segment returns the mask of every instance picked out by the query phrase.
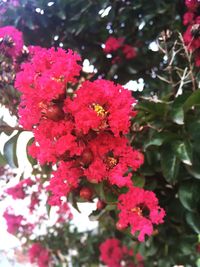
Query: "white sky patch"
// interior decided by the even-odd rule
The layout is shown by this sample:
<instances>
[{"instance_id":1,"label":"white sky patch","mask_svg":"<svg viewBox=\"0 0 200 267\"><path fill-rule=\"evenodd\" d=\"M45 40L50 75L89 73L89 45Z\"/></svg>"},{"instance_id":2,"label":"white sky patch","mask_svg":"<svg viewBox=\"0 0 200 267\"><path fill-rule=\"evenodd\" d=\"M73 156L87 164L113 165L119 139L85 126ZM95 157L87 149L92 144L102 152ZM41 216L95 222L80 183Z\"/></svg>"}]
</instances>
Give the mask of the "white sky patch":
<instances>
[{"instance_id":1,"label":"white sky patch","mask_svg":"<svg viewBox=\"0 0 200 267\"><path fill-rule=\"evenodd\" d=\"M159 48L156 42L154 41L150 43L148 47L149 49L150 50L155 52L159 51Z\"/></svg>"},{"instance_id":2,"label":"white sky patch","mask_svg":"<svg viewBox=\"0 0 200 267\"><path fill-rule=\"evenodd\" d=\"M54 41L57 41L59 38L59 36L57 35L54 36Z\"/></svg>"},{"instance_id":3,"label":"white sky patch","mask_svg":"<svg viewBox=\"0 0 200 267\"><path fill-rule=\"evenodd\" d=\"M78 207L81 213L80 213L70 205L72 211L73 217L72 221L76 227L77 227L79 232L83 232L87 230L92 230L98 227L98 221L90 221L89 217L88 217L92 212L92 211L96 210L96 203L89 203L85 202L87 203L78 203Z\"/></svg>"},{"instance_id":4,"label":"white sky patch","mask_svg":"<svg viewBox=\"0 0 200 267\"><path fill-rule=\"evenodd\" d=\"M112 58L112 54L108 54L107 53L106 58Z\"/></svg>"},{"instance_id":5,"label":"white sky patch","mask_svg":"<svg viewBox=\"0 0 200 267\"><path fill-rule=\"evenodd\" d=\"M2 106L0 106L0 118L2 118L6 123L12 127L15 127L17 124L17 120L16 116L11 116L11 114L10 114L8 109Z\"/></svg>"},{"instance_id":6,"label":"white sky patch","mask_svg":"<svg viewBox=\"0 0 200 267\"><path fill-rule=\"evenodd\" d=\"M95 69L94 66L95 65L90 64L89 60L88 59L84 59L83 64L83 69L82 67L83 72L88 73L93 73Z\"/></svg>"},{"instance_id":7,"label":"white sky patch","mask_svg":"<svg viewBox=\"0 0 200 267\"><path fill-rule=\"evenodd\" d=\"M35 11L40 14L43 15L44 14L44 10L39 8L36 8Z\"/></svg>"},{"instance_id":8,"label":"white sky patch","mask_svg":"<svg viewBox=\"0 0 200 267\"><path fill-rule=\"evenodd\" d=\"M109 13L112 8L112 6L108 6L107 8L103 9L102 8L99 12L99 14L103 19L103 17L108 16Z\"/></svg>"},{"instance_id":9,"label":"white sky patch","mask_svg":"<svg viewBox=\"0 0 200 267\"><path fill-rule=\"evenodd\" d=\"M50 2L48 2L47 6L51 7L52 6L56 3L52 1Z\"/></svg>"},{"instance_id":10,"label":"white sky patch","mask_svg":"<svg viewBox=\"0 0 200 267\"><path fill-rule=\"evenodd\" d=\"M140 30L142 30L146 24L143 20L139 25L138 28Z\"/></svg>"},{"instance_id":11,"label":"white sky patch","mask_svg":"<svg viewBox=\"0 0 200 267\"><path fill-rule=\"evenodd\" d=\"M134 92L139 91L139 92L143 91L144 87L144 82L143 78L139 78L138 81L132 80L131 80L124 85L122 86L125 88L132 91L136 91Z\"/></svg>"}]
</instances>

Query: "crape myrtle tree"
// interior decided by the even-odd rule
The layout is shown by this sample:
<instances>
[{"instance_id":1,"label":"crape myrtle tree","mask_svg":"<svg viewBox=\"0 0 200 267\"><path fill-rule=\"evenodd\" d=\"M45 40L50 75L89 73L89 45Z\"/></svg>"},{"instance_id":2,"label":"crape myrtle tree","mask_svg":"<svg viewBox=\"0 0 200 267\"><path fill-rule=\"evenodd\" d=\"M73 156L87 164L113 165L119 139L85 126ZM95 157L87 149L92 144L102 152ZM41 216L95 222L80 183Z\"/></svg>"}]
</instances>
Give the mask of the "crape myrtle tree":
<instances>
[{"instance_id":1,"label":"crape myrtle tree","mask_svg":"<svg viewBox=\"0 0 200 267\"><path fill-rule=\"evenodd\" d=\"M36 0L10 0L0 2L0 85L1 105L7 108L13 116L17 116L18 124L13 128L1 119L0 130L9 137L3 148L1 159L1 181L16 180L15 186L5 187L1 202L10 194L14 199L29 199L29 213L34 216L34 220L15 213L12 207L7 207L4 213L9 233L16 235L21 240L23 253L28 255L30 262L40 266L97 266L101 263L108 267L129 266L145 267L182 265L186 266L200 266L200 196L200 148L199 144L200 132L199 108L200 100L199 80L200 52L200 0L158 0L154 1L136 0L95 1L67 0L48 1ZM97 202L96 210L91 213L90 218L99 222L98 230L80 233L72 226L70 204L78 209L77 202ZM20 182L8 167L17 167L19 159L16 150L17 142L25 131L32 132L33 136L27 143L27 156L33 168L29 179L22 172ZM47 227L45 234L37 234L37 229L47 223L49 214L54 207L56 211L55 224ZM92 70L89 74L82 69L82 62L89 62L92 66ZM46 213L41 216L37 210L46 202Z\"/></svg>"}]
</instances>

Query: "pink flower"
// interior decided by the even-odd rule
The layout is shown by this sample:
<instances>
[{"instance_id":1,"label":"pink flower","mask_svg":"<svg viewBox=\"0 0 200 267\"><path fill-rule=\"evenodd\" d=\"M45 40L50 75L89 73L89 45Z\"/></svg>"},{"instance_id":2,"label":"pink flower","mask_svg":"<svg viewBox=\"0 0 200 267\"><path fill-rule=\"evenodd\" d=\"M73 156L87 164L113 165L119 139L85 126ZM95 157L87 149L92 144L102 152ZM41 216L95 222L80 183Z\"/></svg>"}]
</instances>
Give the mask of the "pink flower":
<instances>
[{"instance_id":1,"label":"pink flower","mask_svg":"<svg viewBox=\"0 0 200 267\"><path fill-rule=\"evenodd\" d=\"M21 32L14 27L12 26L6 26L0 28L0 51L14 58L14 59L18 56L19 56L22 50L23 46L23 41L22 32Z\"/></svg>"},{"instance_id":2,"label":"pink flower","mask_svg":"<svg viewBox=\"0 0 200 267\"><path fill-rule=\"evenodd\" d=\"M50 255L49 251L45 248L39 243L34 243L29 249L29 254L30 262L33 263L37 263L38 265L38 267L48 267L50 262Z\"/></svg>"},{"instance_id":3,"label":"pink flower","mask_svg":"<svg viewBox=\"0 0 200 267\"><path fill-rule=\"evenodd\" d=\"M101 244L99 248L100 250L100 257L103 263L108 267L120 267L124 266L129 267L144 267L143 263L143 259L141 255L138 253L136 255L136 259L135 257L136 264L134 264L133 259L133 250L129 249L125 246L121 244L121 243L118 239L114 238L110 238L101 243Z\"/></svg>"},{"instance_id":4,"label":"pink flower","mask_svg":"<svg viewBox=\"0 0 200 267\"><path fill-rule=\"evenodd\" d=\"M38 192L33 192L31 195L29 207L30 212L32 213L36 206L37 205L39 204L40 200L39 199Z\"/></svg>"},{"instance_id":5,"label":"pink flower","mask_svg":"<svg viewBox=\"0 0 200 267\"><path fill-rule=\"evenodd\" d=\"M52 195L50 198L49 203L51 205L56 205L60 206L62 202L61 201L61 197L66 196L67 196L72 189L77 188L79 183L79 179L82 175L82 173L81 169L75 167L75 162L71 161L72 162L67 162L61 161L57 170L53 172L53 176L50 181L50 185L46 188L51 191Z\"/></svg>"},{"instance_id":6,"label":"pink flower","mask_svg":"<svg viewBox=\"0 0 200 267\"><path fill-rule=\"evenodd\" d=\"M153 224L158 224L163 223L163 218L165 215L165 211L158 206L158 200L153 192L149 191L139 188L131 186L128 192L119 196L118 210L120 210L119 217L118 226L119 224L122 229L131 226L131 233L134 235L138 230L139 234L138 239L140 241L144 241L145 235L151 236L153 232Z\"/></svg>"},{"instance_id":7,"label":"pink flower","mask_svg":"<svg viewBox=\"0 0 200 267\"><path fill-rule=\"evenodd\" d=\"M117 38L110 36L112 37L110 37L106 40L105 45L104 51L106 54L109 53L113 52L119 49L122 45L124 41L124 38L123 37Z\"/></svg>"},{"instance_id":8,"label":"pink flower","mask_svg":"<svg viewBox=\"0 0 200 267\"><path fill-rule=\"evenodd\" d=\"M195 52L195 65L198 67L200 67L200 52L199 50L196 54Z\"/></svg>"},{"instance_id":9,"label":"pink flower","mask_svg":"<svg viewBox=\"0 0 200 267\"><path fill-rule=\"evenodd\" d=\"M187 25L192 23L194 18L194 14L191 12L186 12L184 15L183 20L183 24L186 25Z\"/></svg>"},{"instance_id":10,"label":"pink flower","mask_svg":"<svg viewBox=\"0 0 200 267\"><path fill-rule=\"evenodd\" d=\"M123 252L121 248L120 247L120 241L114 238L109 238L111 239L108 239L100 245L101 260L109 267L121 267L121 265L120 263L123 257Z\"/></svg>"},{"instance_id":11,"label":"pink flower","mask_svg":"<svg viewBox=\"0 0 200 267\"><path fill-rule=\"evenodd\" d=\"M8 194L12 196L14 200L15 199L24 199L26 195L25 189L27 189L25 188L31 186L35 183L29 178L25 179L21 181L16 185L7 189L6 192Z\"/></svg>"},{"instance_id":12,"label":"pink flower","mask_svg":"<svg viewBox=\"0 0 200 267\"><path fill-rule=\"evenodd\" d=\"M113 82L105 80L97 80L93 82L86 81L82 84L81 88L77 91L77 95L73 101L69 100L66 101L65 110L69 111L74 116L76 128L86 134L91 130L99 132L100 131L111 130L117 137L120 133L124 134L128 132L130 124L130 117L135 115L132 110L132 104L136 102L134 98L131 96L131 92L125 89L119 85L115 85Z\"/></svg>"},{"instance_id":13,"label":"pink flower","mask_svg":"<svg viewBox=\"0 0 200 267\"><path fill-rule=\"evenodd\" d=\"M192 25L188 26L187 30L186 31L183 36L183 38L189 50L194 51L199 48L200 48L200 37L195 35L196 28L197 24Z\"/></svg>"},{"instance_id":14,"label":"pink flower","mask_svg":"<svg viewBox=\"0 0 200 267\"><path fill-rule=\"evenodd\" d=\"M30 129L40 122L41 118L51 119L52 120L57 121L63 118L64 114L62 110L62 104L66 91L66 87L68 83L73 83L76 81L76 77L79 73L81 68L77 62L80 60L80 56L70 50L66 53L64 49L59 48L57 51L53 48L49 49L42 48L38 48L34 50L31 61L22 65L22 71L17 74L16 79L15 86L22 94L21 103L19 111L19 114L21 118L20 122L25 128Z\"/></svg>"},{"instance_id":15,"label":"pink flower","mask_svg":"<svg viewBox=\"0 0 200 267\"><path fill-rule=\"evenodd\" d=\"M80 155L83 149L83 148L78 142L75 136L72 134L74 130L74 126L72 122L66 120L62 120L55 122L51 120L44 120L40 122L37 128L34 129L35 142L29 147L29 152L33 157L38 159L41 164L48 163L53 162L51 163L55 163L63 157L66 159L72 156L76 155Z\"/></svg>"},{"instance_id":16,"label":"pink flower","mask_svg":"<svg viewBox=\"0 0 200 267\"><path fill-rule=\"evenodd\" d=\"M17 215L17 216L9 212L8 209L4 212L3 216L5 219L7 223L7 231L11 234L15 235L19 230L20 226L21 228L22 222L24 219L22 215Z\"/></svg>"},{"instance_id":17,"label":"pink flower","mask_svg":"<svg viewBox=\"0 0 200 267\"><path fill-rule=\"evenodd\" d=\"M198 57L200 46L199 28L200 26L200 16L198 16L198 11L197 11L200 6L200 2L197 0L186 0L185 3L189 10L189 11L185 13L183 20L184 25L188 25L188 26L183 36L184 41L188 49L189 50L193 52L194 52L195 64L198 68L199 64L199 60Z\"/></svg>"},{"instance_id":18,"label":"pink flower","mask_svg":"<svg viewBox=\"0 0 200 267\"><path fill-rule=\"evenodd\" d=\"M106 179L113 185L116 185L120 187L125 186L129 186L131 183L131 173L125 177L124 175L128 170L130 166L135 172L143 162L143 155L138 151L133 149L128 143L126 138L119 137L115 137L110 134L106 133L102 133L96 138L90 142L88 146L92 152L94 160L91 163L88 168L84 169L84 173L89 181L93 181L93 179L96 179L96 183Z\"/></svg>"},{"instance_id":19,"label":"pink flower","mask_svg":"<svg viewBox=\"0 0 200 267\"><path fill-rule=\"evenodd\" d=\"M135 48L129 45L125 44L124 46L123 44L122 50L123 54L124 54L126 59L132 59L136 57L137 53Z\"/></svg>"},{"instance_id":20,"label":"pink flower","mask_svg":"<svg viewBox=\"0 0 200 267\"><path fill-rule=\"evenodd\" d=\"M67 221L72 219L73 217L72 213L71 212L70 208L67 202L63 202L61 206L59 206L59 211L58 209L57 213L59 216L59 217L57 221L57 222L61 223L65 223Z\"/></svg>"},{"instance_id":21,"label":"pink flower","mask_svg":"<svg viewBox=\"0 0 200 267\"><path fill-rule=\"evenodd\" d=\"M199 0L185 0L185 3L188 8L189 9L193 11L195 11L198 7L200 4Z\"/></svg>"}]
</instances>

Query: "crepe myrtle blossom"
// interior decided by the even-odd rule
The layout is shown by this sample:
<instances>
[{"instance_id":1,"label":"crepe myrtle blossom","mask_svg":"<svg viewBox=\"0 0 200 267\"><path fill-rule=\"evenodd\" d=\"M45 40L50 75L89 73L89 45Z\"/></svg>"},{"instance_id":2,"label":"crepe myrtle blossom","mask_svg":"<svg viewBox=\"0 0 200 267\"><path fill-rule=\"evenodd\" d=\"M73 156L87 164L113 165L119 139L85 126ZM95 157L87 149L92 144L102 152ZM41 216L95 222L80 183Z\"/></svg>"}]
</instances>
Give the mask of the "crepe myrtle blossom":
<instances>
[{"instance_id":1,"label":"crepe myrtle blossom","mask_svg":"<svg viewBox=\"0 0 200 267\"><path fill-rule=\"evenodd\" d=\"M119 85L107 80L100 79L93 82L87 81L83 83L81 87L77 90L76 96L73 100L67 99L65 103L65 110L69 112L73 115L77 129L81 130L83 134L87 134L91 130L99 132L101 131L108 130L112 131L115 136L119 136L120 133L124 134L128 133L130 124L130 120L131 116L135 116L137 112L133 111L132 105L137 101L131 96L131 92Z\"/></svg>"},{"instance_id":2,"label":"crepe myrtle blossom","mask_svg":"<svg viewBox=\"0 0 200 267\"><path fill-rule=\"evenodd\" d=\"M28 251L29 257L31 263L35 263L39 266L37 267L48 267L50 263L51 259L49 250L44 247L38 241L37 243L33 243L31 247L30 247Z\"/></svg>"},{"instance_id":3,"label":"crepe myrtle blossom","mask_svg":"<svg viewBox=\"0 0 200 267\"><path fill-rule=\"evenodd\" d=\"M64 158L65 160L72 157L76 155L80 155L84 148L78 141L76 135L73 134L75 127L72 121L68 120L61 120L56 122L51 120L43 120L33 131L35 139L34 143L29 147L29 153L41 163L39 164L51 163L55 163Z\"/></svg>"},{"instance_id":4,"label":"crepe myrtle blossom","mask_svg":"<svg viewBox=\"0 0 200 267\"><path fill-rule=\"evenodd\" d=\"M185 3L188 9L194 11L197 9L200 3L199 0L185 0Z\"/></svg>"},{"instance_id":5,"label":"crepe myrtle blossom","mask_svg":"<svg viewBox=\"0 0 200 267\"><path fill-rule=\"evenodd\" d=\"M4 219L5 218L7 225L7 230L9 233L14 235L15 234L18 232L20 227L23 220L24 219L22 215L15 215L10 212L11 211L6 210L3 215Z\"/></svg>"},{"instance_id":6,"label":"crepe myrtle blossom","mask_svg":"<svg viewBox=\"0 0 200 267\"><path fill-rule=\"evenodd\" d=\"M7 231L11 234L15 235L19 233L28 234L32 233L34 226L33 224L27 222L25 218L21 215L15 215L12 209L8 207L4 212L3 217L5 218L7 225Z\"/></svg>"},{"instance_id":7,"label":"crepe myrtle blossom","mask_svg":"<svg viewBox=\"0 0 200 267\"><path fill-rule=\"evenodd\" d=\"M144 241L146 235L150 236L153 232L153 224L158 224L163 223L163 219L165 215L165 211L158 205L158 200L153 192L132 186L130 186L129 190L126 194L121 194L119 197L118 209L120 210L119 215L119 220L117 224L117 228L122 229L126 228L126 227L130 226L132 235L139 231L138 240L142 242Z\"/></svg>"},{"instance_id":8,"label":"crepe myrtle blossom","mask_svg":"<svg viewBox=\"0 0 200 267\"><path fill-rule=\"evenodd\" d=\"M100 250L100 258L104 264L108 267L120 267L124 266L131 267L144 267L143 262L143 258L138 252L135 256L135 262L137 263L134 263L134 253L133 249L129 249L125 246L121 244L121 243L118 239L114 238L108 238L102 243L101 243L99 248Z\"/></svg>"},{"instance_id":9,"label":"crepe myrtle blossom","mask_svg":"<svg viewBox=\"0 0 200 267\"><path fill-rule=\"evenodd\" d=\"M0 52L1 52L13 58L14 59L18 56L19 56L22 51L23 45L24 45L23 40L22 32L21 32L14 27L12 26L7 26L3 27L0 27Z\"/></svg>"},{"instance_id":10,"label":"crepe myrtle blossom","mask_svg":"<svg viewBox=\"0 0 200 267\"><path fill-rule=\"evenodd\" d=\"M25 179L21 181L16 185L7 189L5 192L9 195L10 195L14 198L12 199L24 199L26 196L26 188L29 187L33 186L36 183L33 181L29 178L28 178L26 179Z\"/></svg>"},{"instance_id":11,"label":"crepe myrtle blossom","mask_svg":"<svg viewBox=\"0 0 200 267\"><path fill-rule=\"evenodd\" d=\"M81 169L76 167L76 163L74 161L68 162L61 161L59 165L57 170L53 172L53 176L50 180L50 183L48 187L47 185L47 188L51 193L52 194L49 200L49 204L53 206L53 205L57 205L58 206L62 205L62 197L64 197L68 195L73 189L77 188L79 184L79 180L82 175L82 171Z\"/></svg>"},{"instance_id":12,"label":"crepe myrtle blossom","mask_svg":"<svg viewBox=\"0 0 200 267\"><path fill-rule=\"evenodd\" d=\"M106 40L105 45L104 51L106 54L109 53L113 52L119 49L123 44L125 39L123 37L117 38L116 38L112 36L111 36Z\"/></svg>"},{"instance_id":13,"label":"crepe myrtle blossom","mask_svg":"<svg viewBox=\"0 0 200 267\"><path fill-rule=\"evenodd\" d=\"M129 45L125 44L122 48L122 51L126 59L132 59L136 57L137 55L136 49L133 47Z\"/></svg>"},{"instance_id":14,"label":"crepe myrtle blossom","mask_svg":"<svg viewBox=\"0 0 200 267\"><path fill-rule=\"evenodd\" d=\"M32 129L33 126L38 124L41 119L49 119L57 121L65 117L62 108L62 103L65 96L67 84L76 82L76 78L79 74L81 67L78 63L80 56L71 50L66 51L60 48L56 50L53 48L48 49L42 48L38 48L33 51L33 55L29 62L22 64L22 71L17 74L15 83L15 87L22 93L20 106L19 110L20 122L23 127L27 129Z\"/></svg>"},{"instance_id":15,"label":"crepe myrtle blossom","mask_svg":"<svg viewBox=\"0 0 200 267\"><path fill-rule=\"evenodd\" d=\"M200 34L199 36L200 29L200 18L198 10L199 10L200 6L200 1L196 0L186 0L185 3L188 9L188 10L184 15L183 20L183 24L188 26L183 36L184 41L189 51L193 52L193 53L195 61L195 65L198 67L199 67L199 63L200 45Z\"/></svg>"},{"instance_id":16,"label":"crepe myrtle blossom","mask_svg":"<svg viewBox=\"0 0 200 267\"><path fill-rule=\"evenodd\" d=\"M113 64L122 62L121 61L121 58L120 51L122 54L127 60L135 58L137 54L136 51L136 49L130 45L126 44L125 43L125 38L121 37L120 38L116 38L112 36L111 36L106 40L104 49L103 49L105 54L114 53L114 57L112 60L112 62ZM115 55L118 54L120 55Z\"/></svg>"},{"instance_id":17,"label":"crepe myrtle blossom","mask_svg":"<svg viewBox=\"0 0 200 267\"><path fill-rule=\"evenodd\" d=\"M119 187L132 185L131 178L131 173L125 176L125 174L128 170L130 166L134 172L143 164L144 159L143 154L136 150L132 149L126 137L115 137L107 132L100 134L93 140L88 144L88 148L89 148L93 156L93 160L89 166L84 169L84 173L88 180L92 182L99 182L106 179L113 185L117 185Z\"/></svg>"}]
</instances>

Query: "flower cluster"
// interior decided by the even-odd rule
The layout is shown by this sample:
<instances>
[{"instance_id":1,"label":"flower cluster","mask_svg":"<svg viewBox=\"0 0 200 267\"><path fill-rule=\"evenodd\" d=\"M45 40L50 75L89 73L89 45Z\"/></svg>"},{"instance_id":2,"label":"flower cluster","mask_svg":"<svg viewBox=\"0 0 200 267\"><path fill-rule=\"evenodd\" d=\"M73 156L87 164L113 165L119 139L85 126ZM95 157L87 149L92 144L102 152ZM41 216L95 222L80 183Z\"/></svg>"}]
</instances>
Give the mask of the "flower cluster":
<instances>
[{"instance_id":1,"label":"flower cluster","mask_svg":"<svg viewBox=\"0 0 200 267\"><path fill-rule=\"evenodd\" d=\"M7 231L11 234L15 235L19 233L22 233L26 235L31 233L33 228L34 228L34 225L30 223L28 223L26 219L21 215L15 215L12 209L11 208L7 208L4 213L3 216L6 221L7 225Z\"/></svg>"},{"instance_id":2,"label":"flower cluster","mask_svg":"<svg viewBox=\"0 0 200 267\"><path fill-rule=\"evenodd\" d=\"M22 64L22 71L18 73L15 84L15 87L23 94L22 97L19 113L21 117L20 123L27 129L32 129L33 126L38 124L41 119L49 119L53 121L58 121L64 117L64 114L62 110L62 101L65 96L66 84L75 82L75 76L79 75L80 67L77 62L81 58L70 50L66 53L63 49L58 49L56 52L54 48L48 49L38 48L33 51L33 55L30 62ZM65 127L59 130L63 131Z\"/></svg>"},{"instance_id":3,"label":"flower cluster","mask_svg":"<svg viewBox=\"0 0 200 267\"><path fill-rule=\"evenodd\" d=\"M188 49L194 52L195 62L196 62L196 66L200 66L200 19L199 13L200 3L198 0L185 0L185 3L188 9L188 11L184 14L183 23L187 26L186 33L185 31L183 38L184 36L185 45L186 43Z\"/></svg>"},{"instance_id":4,"label":"flower cluster","mask_svg":"<svg viewBox=\"0 0 200 267\"><path fill-rule=\"evenodd\" d=\"M138 239L140 241L144 241L145 235L151 236L153 232L153 224L158 224L163 223L163 218L165 215L165 211L161 208L160 208L158 204L158 200L153 192L131 186L128 192L120 195L119 199L118 208L120 211L119 216L119 220L117 224L119 229L123 229L129 226L131 227L131 233L134 234L138 231L139 232Z\"/></svg>"},{"instance_id":5,"label":"flower cluster","mask_svg":"<svg viewBox=\"0 0 200 267\"><path fill-rule=\"evenodd\" d=\"M22 32L21 32L14 27L12 26L6 26L0 28L0 51L2 54L6 54L14 59L19 56L22 51L23 45L24 44L23 41Z\"/></svg>"},{"instance_id":6,"label":"flower cluster","mask_svg":"<svg viewBox=\"0 0 200 267\"><path fill-rule=\"evenodd\" d=\"M36 263L38 267L45 267L49 266L51 259L49 250L48 250L45 248L39 243L33 243L31 247L30 246L28 253L29 251L29 256L31 264L32 263Z\"/></svg>"},{"instance_id":7,"label":"flower cluster","mask_svg":"<svg viewBox=\"0 0 200 267\"><path fill-rule=\"evenodd\" d=\"M100 257L103 263L108 267L120 267L124 266L131 267L142 267L144 266L142 257L138 252L134 257L134 253L133 249L129 249L125 246L121 244L121 243L118 239L114 238L109 238L111 239L108 239L102 243L101 244L99 248L100 250ZM135 265L133 262L135 256Z\"/></svg>"},{"instance_id":8,"label":"flower cluster","mask_svg":"<svg viewBox=\"0 0 200 267\"><path fill-rule=\"evenodd\" d=\"M21 225L23 218L23 216L19 215L15 215L11 213L7 210L6 210L3 215L3 216L5 219L7 223L7 231L11 234L16 234L18 231Z\"/></svg>"},{"instance_id":9,"label":"flower cluster","mask_svg":"<svg viewBox=\"0 0 200 267\"><path fill-rule=\"evenodd\" d=\"M79 74L81 68L78 62L81 58L70 50L66 52L62 49L57 50L53 49L36 48L32 50L32 57L28 63L23 64L22 70L17 76L15 85L22 94L22 101L19 111L20 121L24 128L28 129L33 131L35 139L29 150L32 156L38 159L41 164L49 164L54 165L54 171L47 187L50 192L49 204L62 207L63 203L63 199L71 192L75 192L80 191L80 196L91 201L93 194L89 184L87 193L85 184L106 182L110 187L127 188L131 187L130 192L133 192L132 181L132 173L138 170L144 160L143 154L137 150L132 148L126 135L129 131L131 117L135 117L136 113L133 108L136 101L132 96L130 91L126 90L120 85L107 80L85 81L79 86L77 90L73 90L76 86L76 79ZM137 230L143 230L135 219L135 221ZM126 207L122 208L122 204L118 206L126 212ZM154 208L153 213L156 207L149 205L149 209ZM73 93L68 94L69 88ZM162 222L162 220L158 220L157 223ZM149 220L145 221L149 224ZM155 219L151 222L155 223Z\"/></svg>"},{"instance_id":10,"label":"flower cluster","mask_svg":"<svg viewBox=\"0 0 200 267\"><path fill-rule=\"evenodd\" d=\"M26 192L27 186L31 186L35 183L29 178L28 178L26 179L25 179L21 181L16 185L7 189L6 192L7 194L12 196L14 200L15 199L24 199L26 195Z\"/></svg>"},{"instance_id":11,"label":"flower cluster","mask_svg":"<svg viewBox=\"0 0 200 267\"><path fill-rule=\"evenodd\" d=\"M10 234L15 235L22 241L24 248L29 247L28 251L29 257L30 262L35 264L40 267L44 267L51 266L52 260L52 255L55 253L52 250L44 248L41 243L42 239L44 244L44 236L40 232L41 227L46 230L47 234L46 236L50 235L52 228L47 225L49 218L46 207L43 205L45 198L48 199L47 193L42 183L41 179L34 178L29 178L21 181L15 186L9 188L4 190L6 194L4 198L8 195L11 195L14 200L20 204L21 200L26 197L26 205L22 208L23 215L19 214L12 207L7 207L4 212L3 216L6 221L7 226L7 230ZM54 229L54 233L59 233L60 229L62 229L67 226L72 218L72 214L69 206L67 202L63 202L61 206L54 208L54 218L52 218L57 226ZM37 237L33 242L32 235L37 235ZM39 198L38 194L43 196ZM51 247L51 244L48 246ZM30 247L30 243L32 244Z\"/></svg>"},{"instance_id":12,"label":"flower cluster","mask_svg":"<svg viewBox=\"0 0 200 267\"><path fill-rule=\"evenodd\" d=\"M114 57L112 61L112 63L120 62L121 61L121 57L122 56L126 59L132 59L136 57L137 53L135 48L130 45L124 43L125 41L126 40L122 37L118 38L111 36L106 40L104 50L105 54L109 54L110 53L114 55ZM119 55L121 54L121 56Z\"/></svg>"}]
</instances>

